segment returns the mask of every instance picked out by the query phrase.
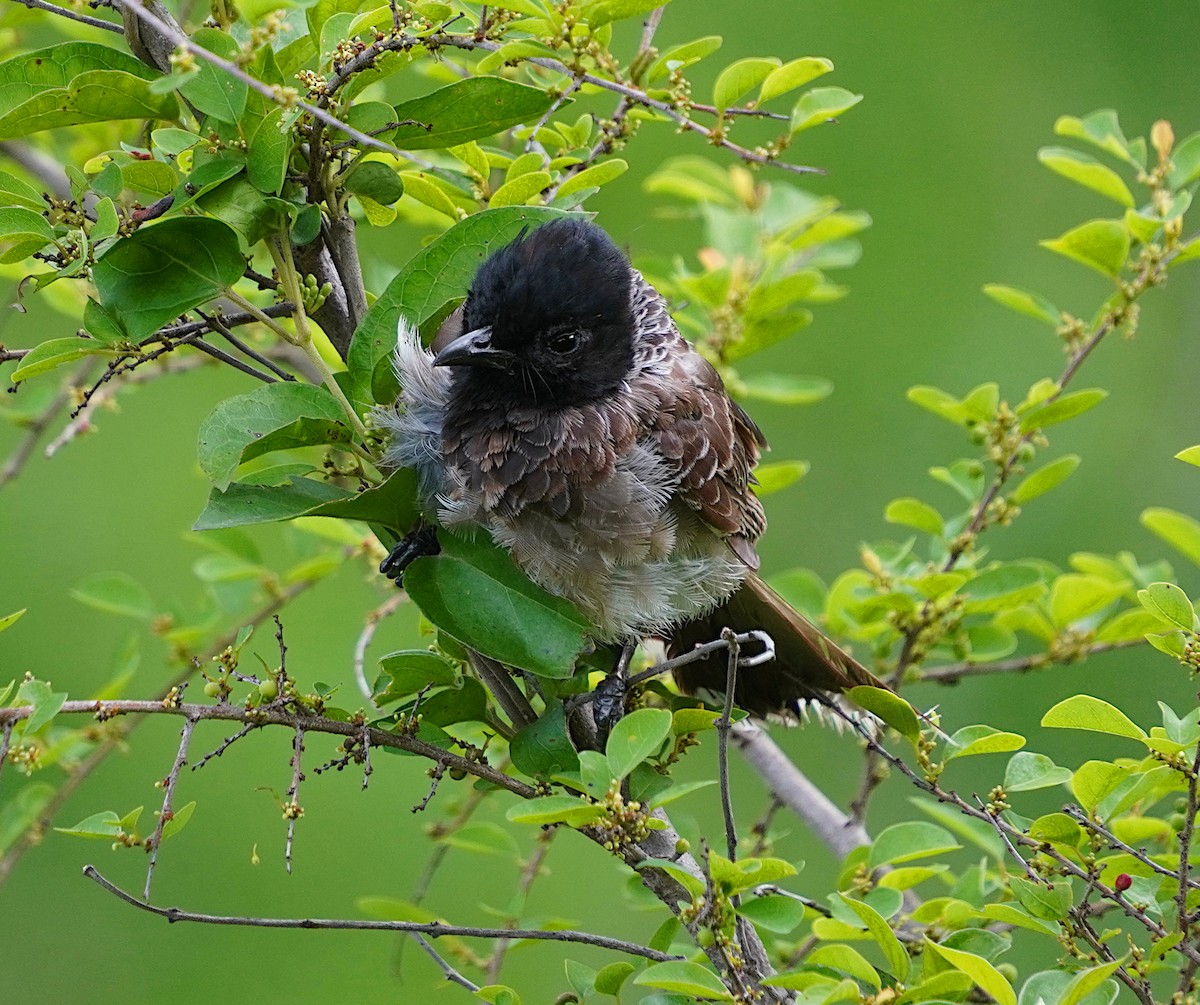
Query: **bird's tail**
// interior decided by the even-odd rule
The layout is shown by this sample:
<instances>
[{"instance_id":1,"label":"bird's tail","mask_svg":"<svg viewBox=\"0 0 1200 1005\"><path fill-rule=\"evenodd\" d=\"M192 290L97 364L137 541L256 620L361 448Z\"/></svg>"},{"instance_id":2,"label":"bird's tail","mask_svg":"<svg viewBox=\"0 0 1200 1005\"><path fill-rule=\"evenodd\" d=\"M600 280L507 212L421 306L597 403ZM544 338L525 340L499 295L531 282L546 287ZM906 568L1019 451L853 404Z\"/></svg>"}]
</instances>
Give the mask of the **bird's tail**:
<instances>
[{"instance_id":1,"label":"bird's tail","mask_svg":"<svg viewBox=\"0 0 1200 1005\"><path fill-rule=\"evenodd\" d=\"M690 651L695 645L719 638L726 627L736 632L763 631L774 641L776 660L740 669L735 687L735 704L758 716L798 712L808 702L823 694L840 693L860 685L886 687L879 679L790 606L756 574L749 575L736 593L706 616L682 627L668 643L668 652L675 656ZM675 681L684 692L724 693L727 679L727 660L723 651L675 670Z\"/></svg>"}]
</instances>

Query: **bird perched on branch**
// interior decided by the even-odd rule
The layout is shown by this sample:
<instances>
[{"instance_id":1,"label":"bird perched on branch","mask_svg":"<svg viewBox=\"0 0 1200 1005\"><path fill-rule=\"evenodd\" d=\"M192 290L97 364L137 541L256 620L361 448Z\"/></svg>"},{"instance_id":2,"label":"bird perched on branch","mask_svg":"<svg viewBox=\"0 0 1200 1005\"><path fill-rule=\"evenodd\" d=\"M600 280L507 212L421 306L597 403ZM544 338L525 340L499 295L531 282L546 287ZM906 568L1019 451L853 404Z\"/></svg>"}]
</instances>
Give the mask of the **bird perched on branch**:
<instances>
[{"instance_id":1,"label":"bird perched on branch","mask_svg":"<svg viewBox=\"0 0 1200 1005\"><path fill-rule=\"evenodd\" d=\"M750 487L765 440L755 423L727 394L718 372L681 337L663 300L602 230L579 215L543 224L492 254L478 270L464 304L427 350L402 322L395 361L403 392L396 408L383 411L380 421L391 431L388 462L417 469L423 492L446 527L484 527L536 584L573 602L594 625L596 641L609 644L660 636L676 654L720 636L722 629L766 631L776 643L776 660L738 676L736 704L759 715L793 710L817 692L839 692L860 684L878 685L876 678L792 609L759 578L755 543L766 527L762 505ZM726 682L726 659L721 655L681 668L676 681L686 691L721 692ZM383 571L398 576L412 545L385 560Z\"/></svg>"}]
</instances>

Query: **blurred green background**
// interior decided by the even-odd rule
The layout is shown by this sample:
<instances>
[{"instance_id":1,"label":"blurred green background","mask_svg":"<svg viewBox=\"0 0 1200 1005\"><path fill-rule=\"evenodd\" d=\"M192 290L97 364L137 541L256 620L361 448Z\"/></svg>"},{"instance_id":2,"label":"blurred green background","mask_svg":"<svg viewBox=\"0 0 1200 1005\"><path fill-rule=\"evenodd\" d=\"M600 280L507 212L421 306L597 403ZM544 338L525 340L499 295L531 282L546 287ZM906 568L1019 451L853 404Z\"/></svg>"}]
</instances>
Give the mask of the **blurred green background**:
<instances>
[{"instance_id":1,"label":"blurred green background","mask_svg":"<svg viewBox=\"0 0 1200 1005\"><path fill-rule=\"evenodd\" d=\"M806 333L755 359L753 365L827 376L837 385L831 400L797 412L766 406L754 410L780 458L805 457L813 470L798 486L768 499L767 572L808 565L828 580L856 562L860 542L900 536L881 520L888 499L914 493L950 511L955 501L925 472L966 452L958 432L904 401L907 386L932 383L958 394L993 378L1013 401L1036 379L1061 372L1062 354L1046 328L1001 309L979 293L986 281L1036 288L1066 309L1089 316L1106 293L1106 280L1035 246L1112 206L1044 170L1034 159L1058 116L1114 107L1131 137L1166 117L1180 138L1200 128L1200 103L1193 79L1200 6L1177 0L964 0L716 3L674 0L658 33L661 46L710 33L726 37L720 55L692 75L702 96L719 67L746 55L826 55L836 63L831 82L867 95L840 123L804 133L790 155L828 172L800 183L872 215L861 264L845 275L851 297L822 308ZM202 555L187 531L208 491L194 461L195 429L214 401L250 387L239 374L210 372L195 378L167 377L121 396L119 409L99 415L98 432L46 459L36 455L18 482L1 492L0 613L27 606L25 619L0 639L0 680L29 671L80 697L99 686L134 626L79 605L67 592L87 574L125 568L165 603L199 594L189 566ZM88 861L131 889L141 889L143 856L53 834L24 858L0 894L0 952L10 992L29 1002L259 1001L269 1002L465 1000L416 949L389 935L173 926L123 906L79 876ZM157 902L226 914L354 916L360 895L409 896L432 848L422 829L440 815L410 812L428 787L422 766L381 756L366 795L355 772L307 777L291 876L283 870L284 826L271 793L288 787L290 736L257 735L180 785L179 802L200 801L189 827L164 847L154 892ZM1200 440L1194 397L1200 369L1186 347L1200 322L1199 267L1147 297L1137 339L1104 344L1080 381L1114 391L1099 409L1054 437L1053 453L1079 452L1085 463L1070 481L989 542L998 558L1037 554L1062 564L1074 550L1133 551L1145 561L1168 553L1136 519L1151 504L1200 515L1200 475L1170 455ZM939 703L950 726L981 721L1030 735L1030 746L1074 767L1084 758L1071 737L1036 727L1044 708L1083 689L1114 701L1143 726L1154 722L1157 698L1184 708L1191 688L1167 659L1122 654L1031 677L982 679L910 696L923 705ZM648 938L664 912L634 914L623 871L584 839L564 833L551 846L548 875L535 885L525 920L558 918L598 932ZM305 595L286 615L291 671L305 682L347 680L363 612L380 600L359 563ZM665 126L646 125L630 152L631 171L593 202L601 223L636 256L692 255L699 225L657 219L639 183L664 158L705 148ZM140 729L130 753L111 758L60 815L68 825L102 809L156 808L179 726L164 719ZM453 923L488 923L509 905L519 865L451 851L426 904ZM773 732L807 772L843 803L857 786L854 741L813 727ZM565 988L558 947L515 947L503 976L532 1002L548 1001ZM833 858L790 820L776 853L808 864L792 888L819 897L830 888ZM37 308L0 314L0 342L19 347L74 331L72 319ZM721 832L715 803L696 795L675 814L692 836ZM740 818L747 827L766 805L762 786L738 765L734 792ZM150 641L131 691L150 694L169 673L160 645ZM874 829L907 811L907 787L892 779L873 808ZM974 776L958 767L945 780L965 792L987 790L1003 768L982 758ZM413 615L408 611L381 626L373 655L412 641ZM394 269L417 247L407 230L372 235ZM712 740L691 756L694 775L712 771ZM200 729L196 750L211 749L230 729ZM0 803L20 781L10 765L0 777ZM333 745L312 739L309 764L330 757ZM598 968L612 958L579 949L568 954ZM0 458L14 449L18 433L2 425ZM257 534L272 554L283 548L280 531ZM1193 596L1200 579L1171 557ZM275 657L265 631L256 644L268 662ZM446 781L441 811L462 793ZM503 799L478 819L502 819Z\"/></svg>"}]
</instances>

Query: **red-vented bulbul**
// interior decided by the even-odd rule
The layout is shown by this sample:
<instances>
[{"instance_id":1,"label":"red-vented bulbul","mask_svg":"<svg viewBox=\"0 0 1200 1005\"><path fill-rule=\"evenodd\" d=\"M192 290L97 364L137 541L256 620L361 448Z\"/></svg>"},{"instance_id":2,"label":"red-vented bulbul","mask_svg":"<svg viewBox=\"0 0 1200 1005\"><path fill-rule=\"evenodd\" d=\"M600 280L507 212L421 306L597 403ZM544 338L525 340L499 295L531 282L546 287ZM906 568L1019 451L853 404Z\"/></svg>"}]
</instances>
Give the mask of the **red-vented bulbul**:
<instances>
[{"instance_id":1,"label":"red-vented bulbul","mask_svg":"<svg viewBox=\"0 0 1200 1005\"><path fill-rule=\"evenodd\" d=\"M575 603L596 627L597 642L622 643L651 636L665 638L674 653L720 636L721 628L767 631L776 644L777 660L738 675L736 704L759 715L792 710L815 693L880 682L791 608L759 578L755 543L766 527L762 505L752 491L752 471L766 443L756 424L728 395L716 370L681 337L663 300L601 229L578 215L545 224L495 252L480 266L463 306L426 351L414 331L402 322L395 361L403 392L396 407L380 414L391 436L387 462L417 470L422 493L445 527L484 527L536 584ZM685 691L721 692L726 682L725 658L721 656L682 668L675 679Z\"/></svg>"}]
</instances>

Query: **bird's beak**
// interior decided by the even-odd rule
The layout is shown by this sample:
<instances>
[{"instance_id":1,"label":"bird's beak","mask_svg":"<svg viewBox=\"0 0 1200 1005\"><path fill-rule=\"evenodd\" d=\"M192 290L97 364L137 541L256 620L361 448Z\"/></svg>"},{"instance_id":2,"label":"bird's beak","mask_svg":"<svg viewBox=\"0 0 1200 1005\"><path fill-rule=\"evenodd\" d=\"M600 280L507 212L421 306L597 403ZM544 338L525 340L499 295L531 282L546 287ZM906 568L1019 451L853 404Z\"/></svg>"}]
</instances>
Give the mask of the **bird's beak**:
<instances>
[{"instance_id":1,"label":"bird's beak","mask_svg":"<svg viewBox=\"0 0 1200 1005\"><path fill-rule=\"evenodd\" d=\"M504 370L512 369L516 357L511 352L493 347L492 342L492 330L489 325L468 332L456 338L443 347L434 358L433 365L440 366L461 365L487 367Z\"/></svg>"}]
</instances>

